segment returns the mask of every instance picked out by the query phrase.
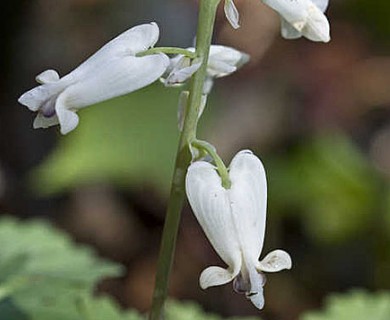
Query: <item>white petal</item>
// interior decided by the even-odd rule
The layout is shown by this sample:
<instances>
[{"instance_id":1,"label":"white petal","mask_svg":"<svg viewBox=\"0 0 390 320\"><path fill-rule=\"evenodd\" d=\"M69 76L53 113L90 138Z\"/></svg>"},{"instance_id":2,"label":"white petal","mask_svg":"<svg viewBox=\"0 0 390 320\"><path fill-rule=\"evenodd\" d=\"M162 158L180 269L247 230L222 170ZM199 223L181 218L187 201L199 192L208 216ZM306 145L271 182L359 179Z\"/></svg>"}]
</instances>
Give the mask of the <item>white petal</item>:
<instances>
[{"instance_id":1,"label":"white petal","mask_svg":"<svg viewBox=\"0 0 390 320\"><path fill-rule=\"evenodd\" d=\"M240 243L246 263L256 263L262 250L265 232L266 214L267 188L265 171L261 162L250 150L243 150L236 155L231 162L229 174L231 181L231 188L228 190L234 223L237 230L236 235Z\"/></svg>"},{"instance_id":2,"label":"white petal","mask_svg":"<svg viewBox=\"0 0 390 320\"><path fill-rule=\"evenodd\" d=\"M263 2L269 6L277 12L286 20L292 25L298 22L302 22L305 23L309 14L308 15L307 8L307 4L309 0L287 0L289 1L283 0L263 0Z\"/></svg>"},{"instance_id":3,"label":"white petal","mask_svg":"<svg viewBox=\"0 0 390 320\"><path fill-rule=\"evenodd\" d=\"M289 39L299 38L298 33L313 41L317 41L328 42L330 39L330 30L329 23L326 17L323 13L327 7L328 1L323 1L319 0L315 1L307 0L296 0L292 1L278 0L263 0L263 2L267 4L281 15L281 18L288 22L297 32L294 32L288 27L282 19L282 36Z\"/></svg>"},{"instance_id":4,"label":"white petal","mask_svg":"<svg viewBox=\"0 0 390 320\"><path fill-rule=\"evenodd\" d=\"M202 227L207 237L216 251L227 265L233 270L233 274L237 274L241 267L241 253L240 246L237 240L237 234L230 210L230 201L228 197L227 190L222 187L220 178L216 171L215 167L208 163L201 160L190 165L186 178L186 191L189 202L198 221Z\"/></svg>"},{"instance_id":5,"label":"white petal","mask_svg":"<svg viewBox=\"0 0 390 320\"><path fill-rule=\"evenodd\" d=\"M266 255L266 256L263 260L258 263L256 268L260 271L269 272L277 272L286 269L291 269L292 265L292 261L290 255L286 252L282 250L275 250Z\"/></svg>"},{"instance_id":6,"label":"white petal","mask_svg":"<svg viewBox=\"0 0 390 320\"><path fill-rule=\"evenodd\" d=\"M167 86L171 86L176 84L183 83L191 77L200 67L202 62L199 60L194 60L190 65L190 59L187 57L183 56L177 63L174 67L170 74L168 76L165 81L165 85Z\"/></svg>"},{"instance_id":7,"label":"white petal","mask_svg":"<svg viewBox=\"0 0 390 320\"><path fill-rule=\"evenodd\" d=\"M207 103L207 98L209 97L205 94L202 94L201 98L200 107L199 106L198 120L202 115L203 113Z\"/></svg>"},{"instance_id":8,"label":"white petal","mask_svg":"<svg viewBox=\"0 0 390 320\"><path fill-rule=\"evenodd\" d=\"M323 12L325 12L328 6L329 2L329 0L310 0Z\"/></svg>"},{"instance_id":9,"label":"white petal","mask_svg":"<svg viewBox=\"0 0 390 320\"><path fill-rule=\"evenodd\" d=\"M72 95L72 87L70 87L59 95L56 101L55 109L59 124L60 124L60 132L64 135L68 133L76 128L79 122L79 118L75 111L70 109L68 105L68 100Z\"/></svg>"},{"instance_id":10,"label":"white petal","mask_svg":"<svg viewBox=\"0 0 390 320\"><path fill-rule=\"evenodd\" d=\"M187 105L188 101L189 91L181 91L179 96L178 109L177 118L178 116L178 128L180 132L183 130L185 116L186 116Z\"/></svg>"},{"instance_id":11,"label":"white petal","mask_svg":"<svg viewBox=\"0 0 390 320\"><path fill-rule=\"evenodd\" d=\"M208 76L206 76L203 86L203 94L206 95L210 94L211 91L214 84L214 79L212 77Z\"/></svg>"},{"instance_id":12,"label":"white petal","mask_svg":"<svg viewBox=\"0 0 390 320\"><path fill-rule=\"evenodd\" d=\"M250 286L250 292L246 293L247 298L249 298L254 305L259 309L261 309L264 307L264 303L263 288L265 281L264 275L263 275L255 270L255 268L251 268L249 276L251 288Z\"/></svg>"},{"instance_id":13,"label":"white petal","mask_svg":"<svg viewBox=\"0 0 390 320\"><path fill-rule=\"evenodd\" d=\"M262 309L264 305L263 286L265 285L266 279L264 274L256 270L253 264L244 265L239 275L234 279L233 286L235 292L240 293L244 293L248 299L250 299L257 308Z\"/></svg>"},{"instance_id":14,"label":"white petal","mask_svg":"<svg viewBox=\"0 0 390 320\"><path fill-rule=\"evenodd\" d=\"M159 35L159 29L156 23L150 23L136 26L124 32L106 44L74 70L63 78L72 83L91 77L102 65L107 64L108 61L115 60L119 58L125 58L129 56L133 56L138 53L146 50L153 46L157 42Z\"/></svg>"},{"instance_id":15,"label":"white petal","mask_svg":"<svg viewBox=\"0 0 390 320\"><path fill-rule=\"evenodd\" d=\"M228 75L232 73L249 61L249 55L230 47L218 45L211 45L207 71L209 76L214 77L222 77Z\"/></svg>"},{"instance_id":16,"label":"white petal","mask_svg":"<svg viewBox=\"0 0 390 320\"><path fill-rule=\"evenodd\" d=\"M35 118L33 123L33 127L34 129L41 128L46 128L59 124L59 121L57 116L55 115L51 117L46 117L41 114L43 113L38 112L37 116Z\"/></svg>"},{"instance_id":17,"label":"white petal","mask_svg":"<svg viewBox=\"0 0 390 320\"><path fill-rule=\"evenodd\" d=\"M234 29L238 29L240 27L239 22L239 13L233 1L234 0L225 0L224 9L225 14L227 19L231 25Z\"/></svg>"},{"instance_id":18,"label":"white petal","mask_svg":"<svg viewBox=\"0 0 390 320\"><path fill-rule=\"evenodd\" d=\"M323 14L321 10L317 8L313 3L308 9L309 16L304 29L302 33L305 37L313 41L317 41L328 42L330 41L330 27L329 22L325 15Z\"/></svg>"},{"instance_id":19,"label":"white petal","mask_svg":"<svg viewBox=\"0 0 390 320\"><path fill-rule=\"evenodd\" d=\"M60 78L58 73L54 70L50 69L43 72L36 76L36 81L41 84L54 82L59 81Z\"/></svg>"},{"instance_id":20,"label":"white petal","mask_svg":"<svg viewBox=\"0 0 390 320\"><path fill-rule=\"evenodd\" d=\"M281 33L283 38L288 39L297 39L301 37L302 37L302 33L300 32L295 28L288 22L283 18L281 18Z\"/></svg>"},{"instance_id":21,"label":"white petal","mask_svg":"<svg viewBox=\"0 0 390 320\"><path fill-rule=\"evenodd\" d=\"M169 63L169 58L163 54L156 54L143 57L137 57L129 56L109 61L103 64L89 77L70 86L66 89L67 93L65 104L68 110L75 110L122 95L126 94L146 86L157 80L164 72Z\"/></svg>"},{"instance_id":22,"label":"white petal","mask_svg":"<svg viewBox=\"0 0 390 320\"><path fill-rule=\"evenodd\" d=\"M18 102L23 105L27 107L32 111L38 111L46 102L55 97L62 91L66 88L67 84L66 82L59 81L54 83L49 83L38 86L26 92L19 97Z\"/></svg>"},{"instance_id":23,"label":"white petal","mask_svg":"<svg viewBox=\"0 0 390 320\"><path fill-rule=\"evenodd\" d=\"M221 285L225 284L233 280L234 278L237 274L237 270L233 271L219 267L215 266L211 266L204 270L203 271L200 276L199 282L202 289L206 289L209 287Z\"/></svg>"}]
</instances>

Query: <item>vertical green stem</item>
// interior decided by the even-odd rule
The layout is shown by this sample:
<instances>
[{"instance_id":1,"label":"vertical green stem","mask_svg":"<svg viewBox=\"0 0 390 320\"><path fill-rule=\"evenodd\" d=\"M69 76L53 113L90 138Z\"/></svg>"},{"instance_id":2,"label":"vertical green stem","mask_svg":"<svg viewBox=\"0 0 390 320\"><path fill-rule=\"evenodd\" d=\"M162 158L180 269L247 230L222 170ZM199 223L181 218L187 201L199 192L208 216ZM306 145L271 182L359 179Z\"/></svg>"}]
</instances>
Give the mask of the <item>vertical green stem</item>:
<instances>
[{"instance_id":1,"label":"vertical green stem","mask_svg":"<svg viewBox=\"0 0 390 320\"><path fill-rule=\"evenodd\" d=\"M210 48L214 25L216 12L220 0L200 0L196 48L196 54L203 59L202 64L192 80L184 126L180 138L172 181L165 222L157 266L157 270L151 310L149 317L150 320L163 320L164 304L167 297L169 278L173 260L181 212L185 196L185 177L187 168L191 161L190 142L196 138L196 133L199 110L201 103L203 89L207 68L207 62Z\"/></svg>"}]
</instances>

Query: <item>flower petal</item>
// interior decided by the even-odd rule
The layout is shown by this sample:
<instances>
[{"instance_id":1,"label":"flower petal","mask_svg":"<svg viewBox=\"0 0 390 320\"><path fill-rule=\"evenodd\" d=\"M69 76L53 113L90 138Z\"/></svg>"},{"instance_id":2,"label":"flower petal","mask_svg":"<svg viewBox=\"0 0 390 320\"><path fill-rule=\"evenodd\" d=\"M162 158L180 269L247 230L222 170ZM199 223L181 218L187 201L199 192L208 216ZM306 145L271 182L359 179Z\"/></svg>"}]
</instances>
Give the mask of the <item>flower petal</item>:
<instances>
[{"instance_id":1,"label":"flower petal","mask_svg":"<svg viewBox=\"0 0 390 320\"><path fill-rule=\"evenodd\" d=\"M306 9L307 7L307 1L311 0L295 0L291 1L281 0L263 0L264 3L273 9L277 12L286 20L292 25L293 25L299 22L305 23L308 17L308 13Z\"/></svg>"},{"instance_id":2,"label":"flower petal","mask_svg":"<svg viewBox=\"0 0 390 320\"><path fill-rule=\"evenodd\" d=\"M241 267L241 253L240 246L237 240L237 235L230 209L230 201L226 189L222 188L221 179L217 173L215 167L204 161L199 161L190 165L186 178L186 191L189 202L197 219L209 240L214 248L226 264L233 270L232 274L238 274Z\"/></svg>"},{"instance_id":3,"label":"flower petal","mask_svg":"<svg viewBox=\"0 0 390 320\"><path fill-rule=\"evenodd\" d=\"M209 76L218 78L226 76L232 73L249 61L249 55L233 48L225 46L219 45L212 45L210 48L210 52L207 71Z\"/></svg>"},{"instance_id":4,"label":"flower petal","mask_svg":"<svg viewBox=\"0 0 390 320\"><path fill-rule=\"evenodd\" d=\"M199 60L194 60L191 64L190 62L191 60L187 57L183 56L177 63L173 68L172 70L166 79L165 78L164 84L167 86L174 86L174 85L182 83L189 79L200 67L203 61Z\"/></svg>"},{"instance_id":5,"label":"flower petal","mask_svg":"<svg viewBox=\"0 0 390 320\"><path fill-rule=\"evenodd\" d=\"M110 61L116 60L119 58L124 58L135 55L138 53L146 50L153 46L157 41L159 37L159 29L157 23L151 22L153 23L138 25L124 32L106 44L70 73L62 78L72 83L86 79L91 77L100 69L102 65L106 65Z\"/></svg>"},{"instance_id":6,"label":"flower petal","mask_svg":"<svg viewBox=\"0 0 390 320\"><path fill-rule=\"evenodd\" d=\"M231 25L234 29L238 29L240 27L239 22L239 13L233 1L234 0L225 0L224 7L225 16Z\"/></svg>"},{"instance_id":7,"label":"flower petal","mask_svg":"<svg viewBox=\"0 0 390 320\"><path fill-rule=\"evenodd\" d=\"M283 18L281 18L281 33L283 38L288 39L297 39L303 36L302 35L296 28L295 28Z\"/></svg>"},{"instance_id":8,"label":"flower petal","mask_svg":"<svg viewBox=\"0 0 390 320\"><path fill-rule=\"evenodd\" d=\"M201 273L199 281L201 289L206 289L209 287L221 285L225 284L233 280L236 275L237 275L237 271L235 270L231 271L231 270L215 266L212 266L207 268Z\"/></svg>"},{"instance_id":9,"label":"flower petal","mask_svg":"<svg viewBox=\"0 0 390 320\"><path fill-rule=\"evenodd\" d=\"M46 83L50 83L55 82L60 80L59 74L54 70L50 69L45 71L44 71L38 75L35 78L38 83L42 84Z\"/></svg>"},{"instance_id":10,"label":"flower petal","mask_svg":"<svg viewBox=\"0 0 390 320\"><path fill-rule=\"evenodd\" d=\"M323 13L318 7L313 4L308 8L309 16L304 29L302 33L305 37L313 41L321 41L326 43L330 41L330 28L329 21Z\"/></svg>"},{"instance_id":11,"label":"flower petal","mask_svg":"<svg viewBox=\"0 0 390 320\"><path fill-rule=\"evenodd\" d=\"M310 0L323 12L325 12L329 4L329 0Z\"/></svg>"},{"instance_id":12,"label":"flower petal","mask_svg":"<svg viewBox=\"0 0 390 320\"><path fill-rule=\"evenodd\" d=\"M257 266L256 267L258 271L271 272L277 272L286 269L291 269L292 265L292 261L290 255L286 252L282 250L275 250L266 255L266 256L262 261L258 262Z\"/></svg>"},{"instance_id":13,"label":"flower petal","mask_svg":"<svg viewBox=\"0 0 390 320\"><path fill-rule=\"evenodd\" d=\"M45 117L42 113L38 112L37 116L35 118L33 123L33 127L34 129L41 128L46 128L59 124L59 121L57 116L55 115L51 117Z\"/></svg>"},{"instance_id":14,"label":"flower petal","mask_svg":"<svg viewBox=\"0 0 390 320\"><path fill-rule=\"evenodd\" d=\"M107 62L103 64L95 71L93 75L73 85L69 86L66 90L66 98L63 102L66 110L75 110L122 95L129 93L150 84L158 79L164 72L169 63L169 58L163 54L156 54L143 57L137 57L129 56Z\"/></svg>"},{"instance_id":15,"label":"flower petal","mask_svg":"<svg viewBox=\"0 0 390 320\"><path fill-rule=\"evenodd\" d=\"M266 212L267 191L266 178L264 168L260 160L250 150L243 150L234 157L230 165L230 171L231 187L228 191L234 224L237 231L235 236L238 238L246 263L256 263L262 250L265 232Z\"/></svg>"},{"instance_id":16,"label":"flower petal","mask_svg":"<svg viewBox=\"0 0 390 320\"><path fill-rule=\"evenodd\" d=\"M19 97L18 102L23 105L27 107L32 111L38 111L43 105L56 96L65 89L68 84L60 80L60 81L53 83L49 83L43 84L32 89L26 92Z\"/></svg>"},{"instance_id":17,"label":"flower petal","mask_svg":"<svg viewBox=\"0 0 390 320\"><path fill-rule=\"evenodd\" d=\"M246 292L246 297L251 300L251 301L258 309L262 309L264 306L264 302L263 287L265 283L265 278L263 274L256 272L258 271L254 268L249 269L250 288L250 292Z\"/></svg>"}]
</instances>

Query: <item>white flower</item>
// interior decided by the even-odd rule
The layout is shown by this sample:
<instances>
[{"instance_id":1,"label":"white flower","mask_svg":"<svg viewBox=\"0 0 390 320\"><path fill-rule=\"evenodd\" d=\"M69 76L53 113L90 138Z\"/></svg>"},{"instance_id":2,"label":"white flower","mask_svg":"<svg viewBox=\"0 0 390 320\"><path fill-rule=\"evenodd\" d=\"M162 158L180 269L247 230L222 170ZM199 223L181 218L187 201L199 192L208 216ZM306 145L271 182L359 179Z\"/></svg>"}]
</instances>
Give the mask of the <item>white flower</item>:
<instances>
[{"instance_id":1,"label":"white flower","mask_svg":"<svg viewBox=\"0 0 390 320\"><path fill-rule=\"evenodd\" d=\"M211 45L210 50L207 67L207 75L203 94L208 94L210 91L213 83L213 79L223 77L229 75L234 72L244 64L249 61L249 55L233 48L220 45ZM191 62L189 58L179 54L170 60L170 65L167 70L167 76L164 82L166 86L171 86L183 83L187 80L198 70L201 65L201 61L198 58ZM188 51L195 52L195 48L187 48Z\"/></svg>"},{"instance_id":2,"label":"white flower","mask_svg":"<svg viewBox=\"0 0 390 320\"><path fill-rule=\"evenodd\" d=\"M292 264L290 256L285 251L279 250L272 251L262 261L258 261L263 245L265 231L267 187L265 173L262 163L251 151L245 150L238 153L233 159L230 165L229 174L231 185L230 189L222 188L221 179L214 166L207 162L201 161L190 164L186 178L186 190L189 201L196 217L215 250L227 265L227 269L215 266L209 267L203 271L200 277L200 286L205 289L211 286L226 284L234 279L233 285L235 290L240 293L245 293L255 306L260 309L264 306L263 287L265 283L263 272L275 272L285 269L290 269Z\"/></svg>"},{"instance_id":3,"label":"white flower","mask_svg":"<svg viewBox=\"0 0 390 320\"><path fill-rule=\"evenodd\" d=\"M136 57L137 53L147 50L156 43L159 37L159 29L156 23L138 25L128 30L109 42L73 71L61 78L55 70L47 70L36 77L37 82L41 84L23 94L18 101L33 111L38 112L33 124L34 128L45 128L60 123L61 133L65 134L73 130L77 125L79 121L76 111L87 106L122 95L126 94L146 86L159 79L169 65L169 58L164 54L157 54L140 57Z\"/></svg>"},{"instance_id":4,"label":"white flower","mask_svg":"<svg viewBox=\"0 0 390 320\"><path fill-rule=\"evenodd\" d=\"M330 42L330 28L329 23L324 13L330 0L261 0L266 4L279 13L281 20L281 26L282 36L287 39L295 39L303 36L313 41Z\"/></svg>"}]
</instances>

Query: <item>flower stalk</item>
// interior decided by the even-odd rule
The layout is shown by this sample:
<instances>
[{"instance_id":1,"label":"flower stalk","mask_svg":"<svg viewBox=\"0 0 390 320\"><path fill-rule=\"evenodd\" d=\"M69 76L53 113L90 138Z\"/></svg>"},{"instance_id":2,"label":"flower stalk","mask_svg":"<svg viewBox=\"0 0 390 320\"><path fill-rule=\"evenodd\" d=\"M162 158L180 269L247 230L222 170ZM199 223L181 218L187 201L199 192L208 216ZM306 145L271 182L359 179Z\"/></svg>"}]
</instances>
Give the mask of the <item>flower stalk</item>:
<instances>
[{"instance_id":1,"label":"flower stalk","mask_svg":"<svg viewBox=\"0 0 390 320\"><path fill-rule=\"evenodd\" d=\"M201 107L203 88L207 73L207 64L213 32L217 6L221 0L200 0L199 11L196 47L195 55L203 60L199 69L193 77L191 84L186 115L184 121L184 125L181 134L178 147L168 203L159 256L157 264L157 269L151 311L149 317L150 320L162 320L164 312L164 304L167 297L169 280L174 254L177 236L181 213L185 196L185 181L186 171L191 161L190 144L196 139L196 135L199 111Z\"/></svg>"},{"instance_id":2,"label":"flower stalk","mask_svg":"<svg viewBox=\"0 0 390 320\"><path fill-rule=\"evenodd\" d=\"M203 150L212 157L214 161L218 171L219 175L221 178L222 185L225 189L229 189L231 186L231 182L229 176L228 171L225 165L222 160L217 153L213 146L209 143L205 141L197 140L196 140L192 142L192 144L195 148Z\"/></svg>"},{"instance_id":3,"label":"flower stalk","mask_svg":"<svg viewBox=\"0 0 390 320\"><path fill-rule=\"evenodd\" d=\"M179 55L177 54L183 55L189 58L194 59L197 57L196 53L188 50L186 49L175 47L155 47L142 52L141 52L136 55L137 57L141 57L154 54L161 53L168 54L172 54Z\"/></svg>"}]
</instances>

